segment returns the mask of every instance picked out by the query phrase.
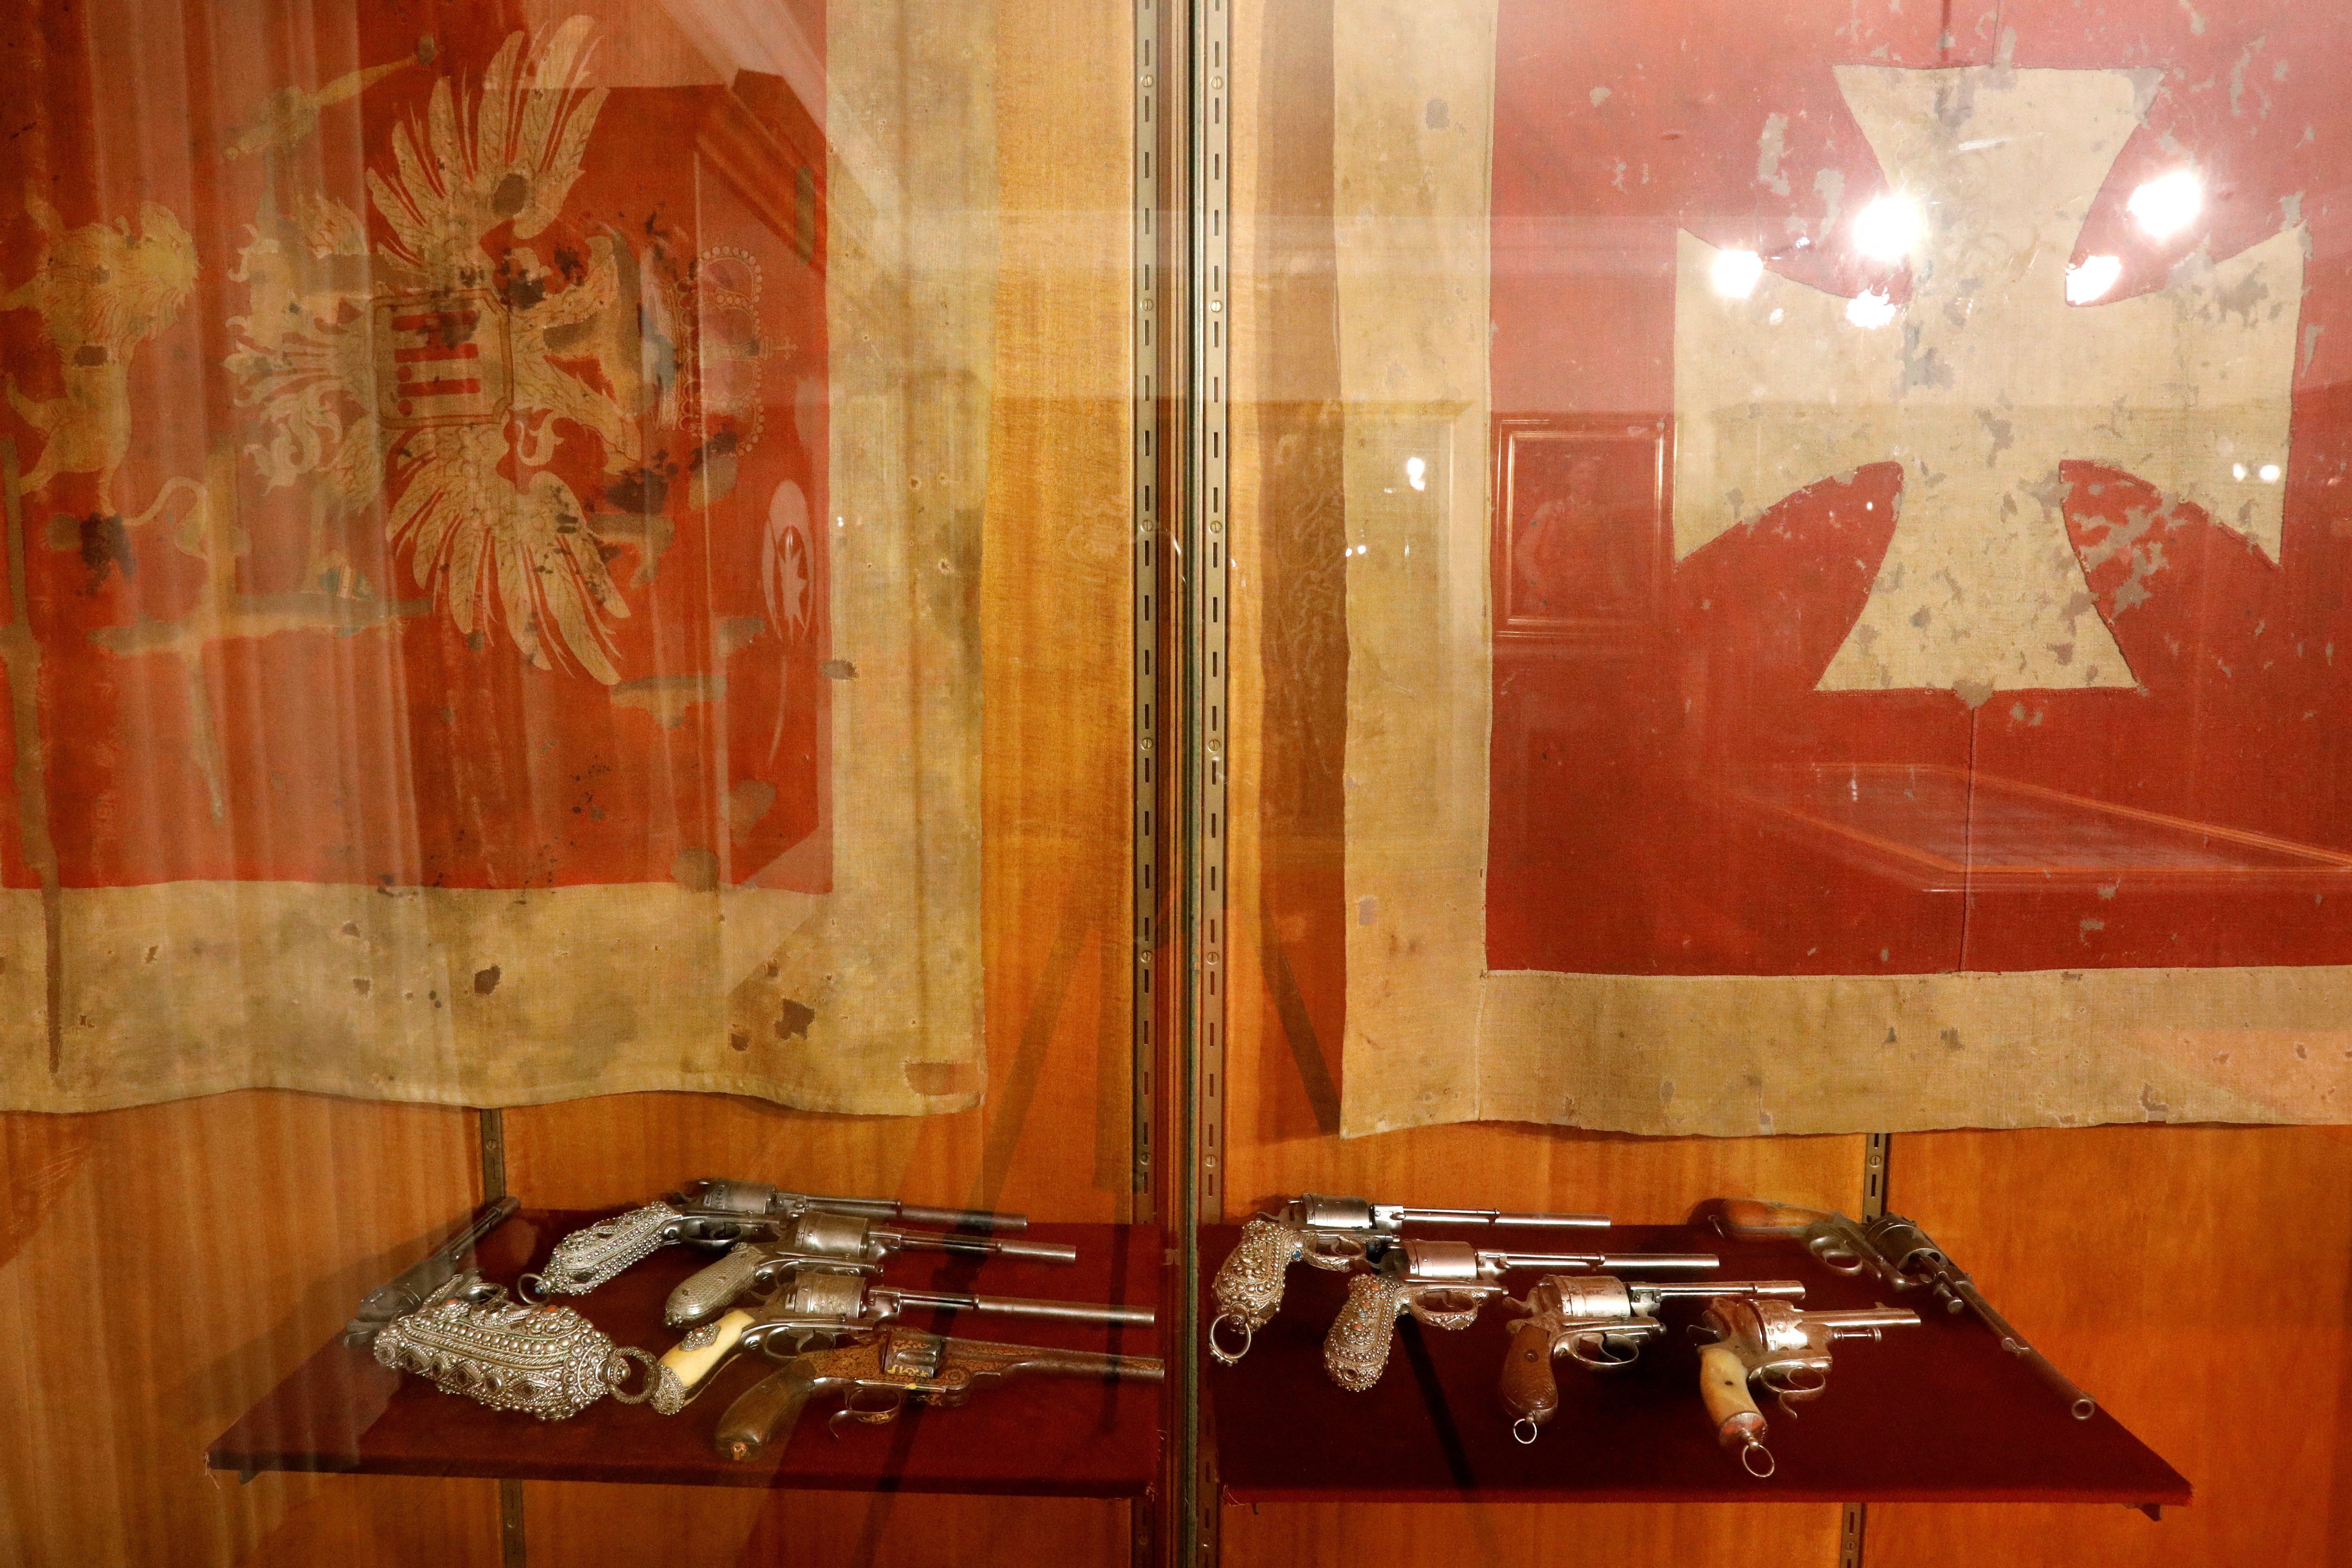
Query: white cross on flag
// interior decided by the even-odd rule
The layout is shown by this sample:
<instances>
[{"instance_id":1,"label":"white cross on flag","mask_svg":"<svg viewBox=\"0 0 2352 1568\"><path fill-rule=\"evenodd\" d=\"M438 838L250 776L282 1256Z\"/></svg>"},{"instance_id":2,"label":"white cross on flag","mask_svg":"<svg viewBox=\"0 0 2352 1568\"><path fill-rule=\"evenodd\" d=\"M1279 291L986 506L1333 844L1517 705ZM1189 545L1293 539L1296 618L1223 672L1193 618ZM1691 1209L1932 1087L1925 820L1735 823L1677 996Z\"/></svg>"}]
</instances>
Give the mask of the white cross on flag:
<instances>
[{"instance_id":1,"label":"white cross on flag","mask_svg":"<svg viewBox=\"0 0 2352 1568\"><path fill-rule=\"evenodd\" d=\"M1908 302L1873 293L1851 300L1769 271L1744 277L1724 250L1680 233L1675 292L1673 552L1678 561L1798 490L1869 463L1900 462L1899 521L1863 608L1820 679L1821 689L1944 689L1979 703L1997 689L2133 687L2139 683L2098 610L2064 524L2062 460L2106 463L2200 509L2277 561L2306 237L2297 225L2217 263L2200 248L2179 265L2160 292L2070 303L2069 272L2084 217L2146 105L2139 72L1979 67L1927 70L1845 66L1836 82L1896 195L1889 262L1909 262Z\"/></svg>"}]
</instances>

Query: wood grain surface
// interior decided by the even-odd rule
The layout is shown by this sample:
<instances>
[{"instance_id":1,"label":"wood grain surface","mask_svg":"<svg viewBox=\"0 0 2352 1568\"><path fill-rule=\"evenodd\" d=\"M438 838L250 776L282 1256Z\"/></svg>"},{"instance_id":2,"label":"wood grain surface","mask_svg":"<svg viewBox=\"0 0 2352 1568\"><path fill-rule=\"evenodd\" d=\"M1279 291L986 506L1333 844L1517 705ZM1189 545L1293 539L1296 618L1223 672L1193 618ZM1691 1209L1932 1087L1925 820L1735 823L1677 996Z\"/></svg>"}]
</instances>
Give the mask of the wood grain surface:
<instances>
[{"instance_id":1,"label":"wood grain surface","mask_svg":"<svg viewBox=\"0 0 2352 1568\"><path fill-rule=\"evenodd\" d=\"M824 1116L719 1097L643 1093L532 1108L508 1115L509 1186L535 1203L596 1206L643 1199L696 1175L727 1173L810 1187L1024 1209L1039 1217L1112 1221L1129 1213L1129 893L1128 143L1130 44L1125 7L1010 0L993 16L1002 224L983 580L987 1098L982 1110L922 1120ZM473 1117L465 1111L252 1092L93 1116L0 1118L6 1184L0 1227L0 1396L16 1437L0 1455L0 1563L499 1563L499 1489L491 1482L265 1476L247 1486L202 1469L203 1447L341 1324L360 1297L479 1195ZM681 1489L532 1486L524 1489L529 1560L543 1563L774 1561L950 1563L1126 1561L1129 1523L1125 1503L812 1495L775 1502ZM907 156L953 156L955 150L917 143Z\"/></svg>"},{"instance_id":2,"label":"wood grain surface","mask_svg":"<svg viewBox=\"0 0 2352 1568\"><path fill-rule=\"evenodd\" d=\"M1966 1560L2022 1566L2096 1562L2112 1566L2344 1562L2352 1519L2352 1128L2256 1129L2163 1126L1903 1135L1894 1140L1889 1205L1917 1221L1970 1272L1993 1304L2059 1366L2190 1479L2197 1500L2154 1523L2125 1509L1883 1506L1869 1510L1867 1551L1870 1568L1908 1568Z\"/></svg>"},{"instance_id":3,"label":"wood grain surface","mask_svg":"<svg viewBox=\"0 0 2352 1568\"><path fill-rule=\"evenodd\" d=\"M1676 1508L1612 1505L1265 1505L1226 1508L1223 1519L1223 1562L1230 1567L1283 1564L1304 1568L1349 1568L1360 1563L1401 1564L1614 1564L1628 1568L1687 1568L1717 1563L1746 1568L1835 1568L1839 1510L1822 1505L1702 1505Z\"/></svg>"},{"instance_id":4,"label":"wood grain surface","mask_svg":"<svg viewBox=\"0 0 2352 1568\"><path fill-rule=\"evenodd\" d=\"M1341 552L1351 541L1338 500L1343 433L1334 327L1331 3L1300 5L1244 4L1235 10L1234 585L1231 1005L1218 1212L1237 1220L1269 1195L1308 1188L1417 1202L1605 1209L1624 1221L1673 1221L1700 1196L1742 1192L1858 1212L1862 1139L1652 1141L1491 1123L1337 1139L1345 908L1340 882L1347 647ZM2212 1564L2342 1561L2352 1516L2352 1446L2337 1436L2352 1400L2350 1131L2155 1127L2064 1131L1907 1133L1895 1141L1893 1202L1950 1247L2018 1325L2195 1483L2199 1500L2155 1523L2121 1508L1884 1505L1870 1510L1865 1561L1874 1567L1963 1563ZM1838 1510L1814 1506L1685 1508L1370 1504L1223 1508L1223 1559L1228 1565L1526 1562L1836 1564Z\"/></svg>"},{"instance_id":5,"label":"wood grain surface","mask_svg":"<svg viewBox=\"0 0 2352 1568\"><path fill-rule=\"evenodd\" d=\"M987 1093L978 1110L919 1119L828 1117L749 1100L671 1094L616 1096L518 1110L507 1115L510 1184L535 1205L593 1206L641 1199L698 1175L722 1174L929 1204L1017 1209L1043 1220L1121 1221L1131 1215L1128 763L1131 752L1128 354L1129 67L1127 11L1058 0L1005 0L995 7L999 231L995 383L982 595L984 647L983 899ZM524 1489L530 1561L536 1564L769 1562L954 1564L1125 1561L1129 1510L1124 1502L802 1494L789 1501L715 1499L698 1489L528 1483ZM919 145L908 156L949 156L950 150Z\"/></svg>"},{"instance_id":6,"label":"wood grain surface","mask_svg":"<svg viewBox=\"0 0 2352 1568\"><path fill-rule=\"evenodd\" d=\"M279 1092L247 1092L77 1117L17 1113L2 1118L6 1230L0 1249L0 1398L12 1437L0 1447L0 1563L50 1564L496 1562L496 1487L490 1482L407 1479L390 1488L338 1477L263 1476L248 1486L204 1469L204 1449L226 1426L345 1321L362 1295L409 1261L479 1199L471 1112L437 1107L379 1105Z\"/></svg>"}]
</instances>

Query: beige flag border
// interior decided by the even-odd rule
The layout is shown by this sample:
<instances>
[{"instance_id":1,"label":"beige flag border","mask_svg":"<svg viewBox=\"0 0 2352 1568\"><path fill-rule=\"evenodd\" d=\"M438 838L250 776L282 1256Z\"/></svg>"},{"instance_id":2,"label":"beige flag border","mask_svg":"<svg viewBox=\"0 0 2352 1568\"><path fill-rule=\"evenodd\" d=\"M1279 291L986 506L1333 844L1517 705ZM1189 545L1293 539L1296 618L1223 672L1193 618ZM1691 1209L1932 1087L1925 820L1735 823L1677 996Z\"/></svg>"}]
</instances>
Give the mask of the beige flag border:
<instances>
[{"instance_id":1,"label":"beige flag border","mask_svg":"<svg viewBox=\"0 0 2352 1568\"><path fill-rule=\"evenodd\" d=\"M88 1112L246 1089L287 1089L377 1100L499 1107L635 1090L729 1091L823 1112L920 1114L969 1110L982 1100L981 555L994 363L997 259L994 14L971 9L960 26L907 25L911 0L835 9L826 22L826 122L854 133L830 153L825 290L831 359L828 540L832 646L830 807L832 891L815 895L776 886L807 847L746 876L714 854L681 867L679 883L491 889L219 880L79 889L0 890L0 1002L10 1047L0 1055L0 1110ZM959 157L877 161L872 146L920 143L902 128L957 125Z\"/></svg>"}]
</instances>

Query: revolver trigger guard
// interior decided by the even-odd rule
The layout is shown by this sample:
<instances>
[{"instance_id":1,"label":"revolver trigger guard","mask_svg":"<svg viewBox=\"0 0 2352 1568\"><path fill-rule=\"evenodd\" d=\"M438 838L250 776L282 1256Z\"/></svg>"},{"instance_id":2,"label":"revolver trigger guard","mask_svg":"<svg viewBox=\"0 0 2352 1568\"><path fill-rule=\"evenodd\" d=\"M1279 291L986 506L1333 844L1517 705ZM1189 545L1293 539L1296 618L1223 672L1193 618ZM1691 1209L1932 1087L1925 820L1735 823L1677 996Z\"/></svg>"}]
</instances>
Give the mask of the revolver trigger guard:
<instances>
[{"instance_id":1,"label":"revolver trigger guard","mask_svg":"<svg viewBox=\"0 0 2352 1568\"><path fill-rule=\"evenodd\" d=\"M1758 1373L1758 1382L1774 1394L1781 1411L1793 1419L1799 1415L1796 1405L1819 1398L1827 1390L1826 1375L1807 1368L1768 1365Z\"/></svg>"},{"instance_id":2,"label":"revolver trigger guard","mask_svg":"<svg viewBox=\"0 0 2352 1568\"><path fill-rule=\"evenodd\" d=\"M1624 1342L1622 1347L1612 1342L1611 1336L1604 1333L1590 1333L1577 1336L1570 1341L1567 1352L1570 1358L1580 1364L1595 1371L1617 1370L1633 1364L1639 1358L1639 1342L1633 1341Z\"/></svg>"},{"instance_id":3,"label":"revolver trigger guard","mask_svg":"<svg viewBox=\"0 0 2352 1568\"><path fill-rule=\"evenodd\" d=\"M1254 1342L1254 1331L1247 1320L1234 1312L1224 1312L1212 1321L1207 1332L1208 1346L1213 1358L1225 1366L1235 1364L1247 1354ZM1241 1336L1240 1347L1229 1351L1218 1341L1219 1327L1231 1323L1236 1327Z\"/></svg>"},{"instance_id":4,"label":"revolver trigger guard","mask_svg":"<svg viewBox=\"0 0 2352 1568\"><path fill-rule=\"evenodd\" d=\"M1478 1298L1447 1290L1437 1290L1420 1300L1408 1299L1404 1304L1414 1318L1427 1327L1457 1331L1467 1330L1475 1323L1482 1302Z\"/></svg>"},{"instance_id":5,"label":"revolver trigger guard","mask_svg":"<svg viewBox=\"0 0 2352 1568\"><path fill-rule=\"evenodd\" d=\"M1822 1264L1836 1272L1850 1275L1861 1272L1864 1267L1864 1259L1847 1246L1831 1237L1821 1237L1809 1244L1809 1248Z\"/></svg>"},{"instance_id":6,"label":"revolver trigger guard","mask_svg":"<svg viewBox=\"0 0 2352 1568\"><path fill-rule=\"evenodd\" d=\"M845 1404L844 1411L854 1418L870 1425L886 1425L894 1420L901 1414L907 1402L907 1396L903 1392L893 1390L885 1392L883 1404L861 1409L856 1402L862 1390L853 1390Z\"/></svg>"},{"instance_id":7,"label":"revolver trigger guard","mask_svg":"<svg viewBox=\"0 0 2352 1568\"><path fill-rule=\"evenodd\" d=\"M1302 1259L1311 1266L1328 1271L1346 1271L1364 1259L1365 1250L1361 1242L1349 1236L1313 1235L1302 1249Z\"/></svg>"}]
</instances>

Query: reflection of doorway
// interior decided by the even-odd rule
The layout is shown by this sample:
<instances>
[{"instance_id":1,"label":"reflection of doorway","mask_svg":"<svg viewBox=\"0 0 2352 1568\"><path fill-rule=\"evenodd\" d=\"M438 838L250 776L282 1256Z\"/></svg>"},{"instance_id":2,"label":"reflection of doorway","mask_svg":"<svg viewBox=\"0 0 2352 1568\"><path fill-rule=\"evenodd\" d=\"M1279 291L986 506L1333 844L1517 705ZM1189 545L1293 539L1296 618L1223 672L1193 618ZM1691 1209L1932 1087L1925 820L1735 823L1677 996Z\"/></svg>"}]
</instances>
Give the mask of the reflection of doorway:
<instances>
[{"instance_id":1,"label":"reflection of doorway","mask_svg":"<svg viewBox=\"0 0 2352 1568\"><path fill-rule=\"evenodd\" d=\"M1539 841L1544 861L1558 864L1566 836L1568 859L1593 877L1617 875L1613 858L1634 846L1589 837L1585 827L1640 810L1644 758L1653 755L1654 705L1635 696L1661 689L1670 563L1664 421L1654 417L1553 416L1500 417L1494 430L1493 595L1496 681L1491 786L1493 849L1498 864ZM1606 758L1598 769L1570 761Z\"/></svg>"},{"instance_id":2,"label":"reflection of doorway","mask_svg":"<svg viewBox=\"0 0 2352 1568\"><path fill-rule=\"evenodd\" d=\"M1671 541L1665 523L1664 423L1654 418L1515 416L1497 420L1496 441L1496 636L1508 640L1575 641L1627 650L1650 640L1662 623Z\"/></svg>"}]
</instances>

